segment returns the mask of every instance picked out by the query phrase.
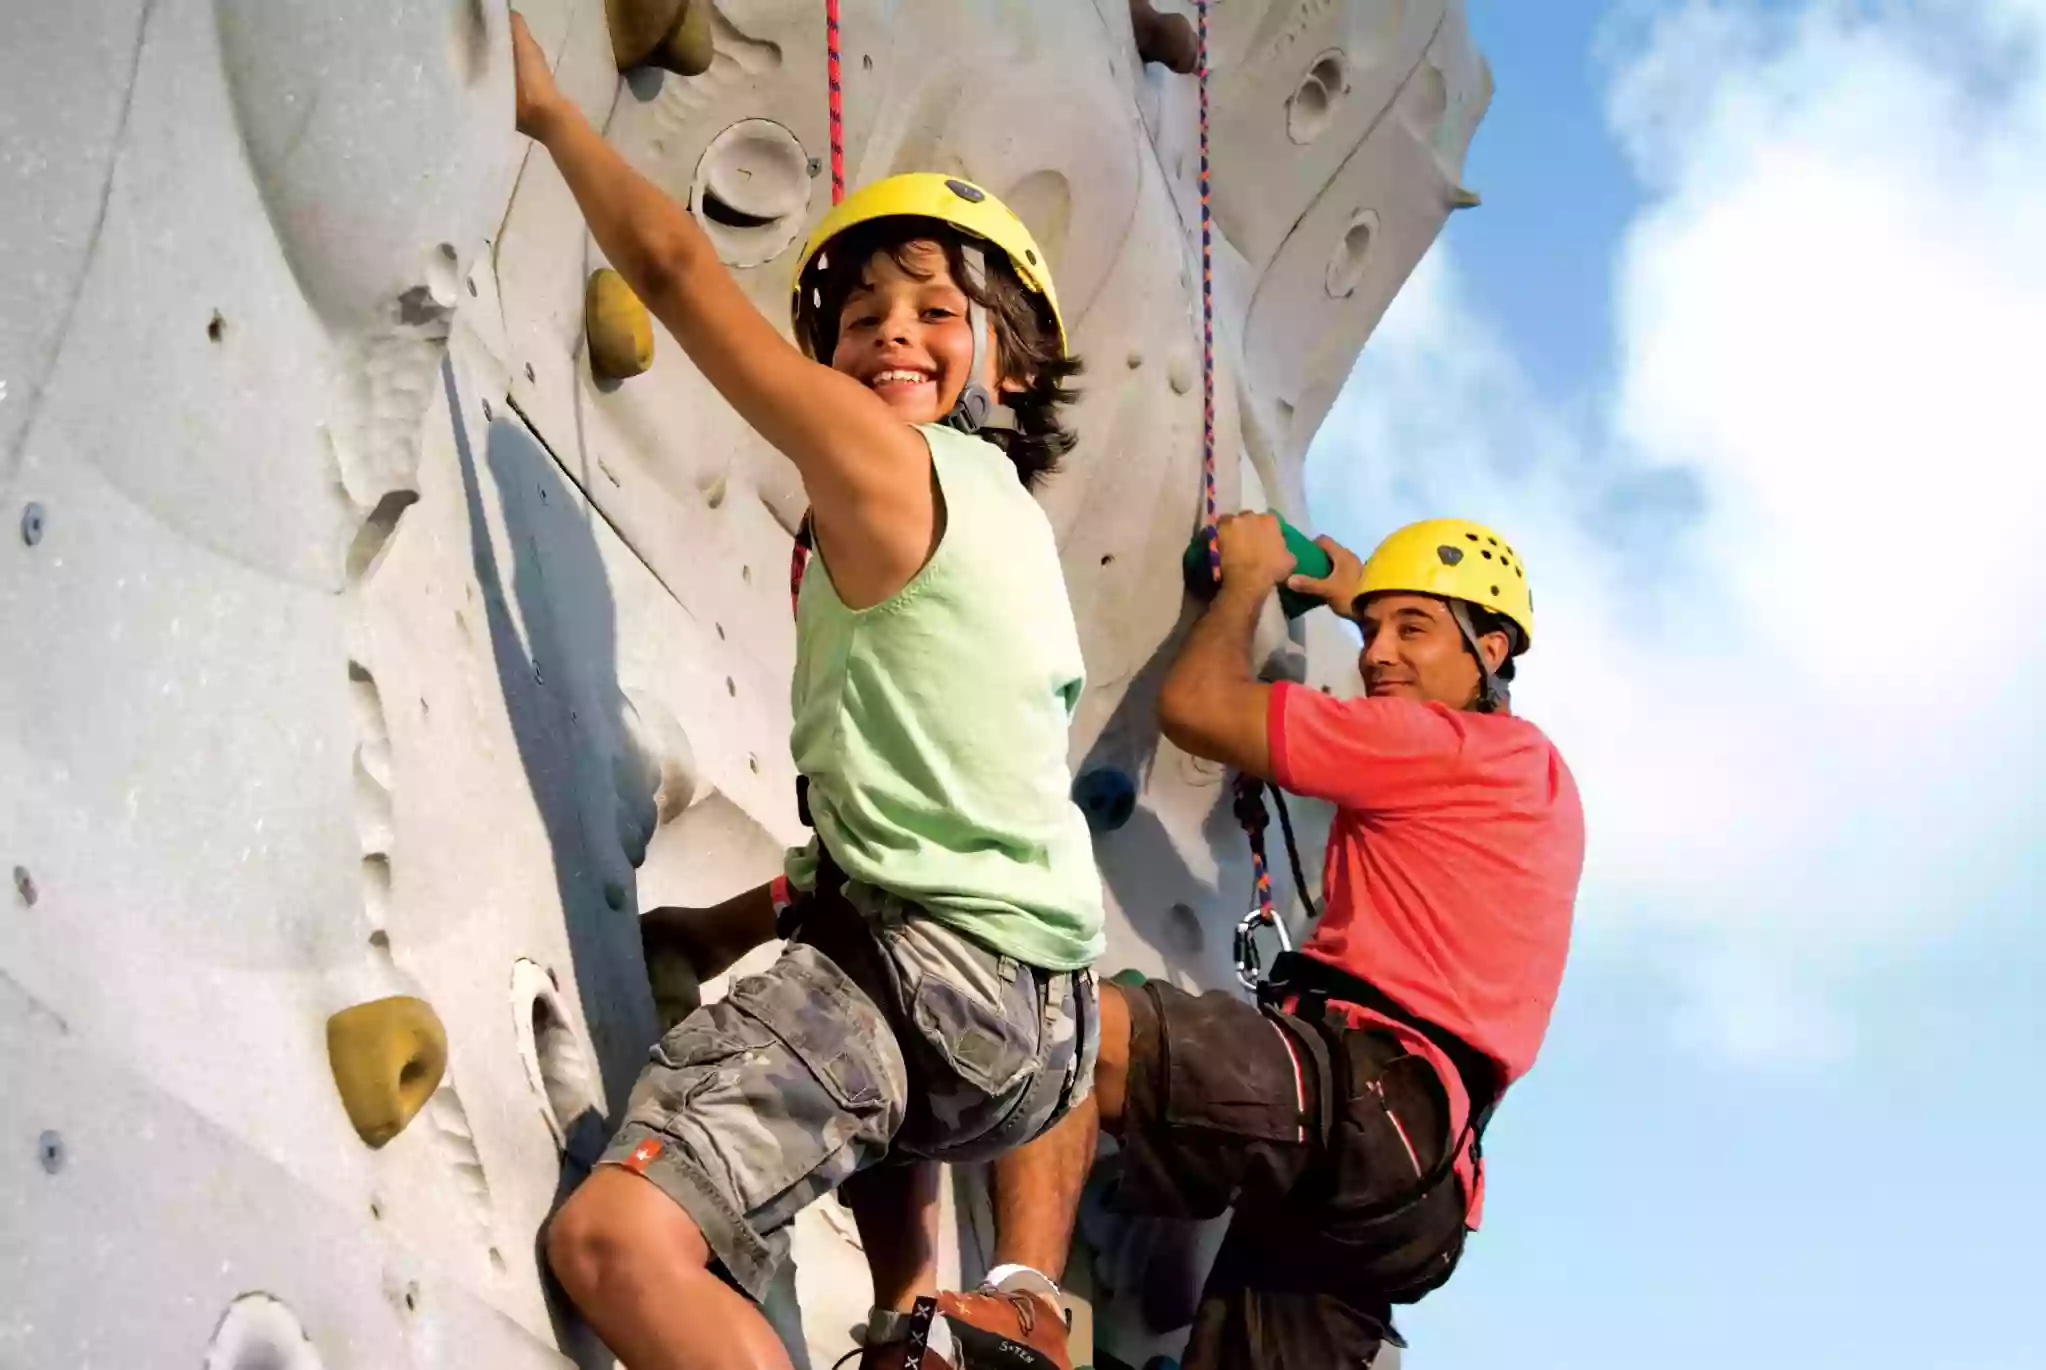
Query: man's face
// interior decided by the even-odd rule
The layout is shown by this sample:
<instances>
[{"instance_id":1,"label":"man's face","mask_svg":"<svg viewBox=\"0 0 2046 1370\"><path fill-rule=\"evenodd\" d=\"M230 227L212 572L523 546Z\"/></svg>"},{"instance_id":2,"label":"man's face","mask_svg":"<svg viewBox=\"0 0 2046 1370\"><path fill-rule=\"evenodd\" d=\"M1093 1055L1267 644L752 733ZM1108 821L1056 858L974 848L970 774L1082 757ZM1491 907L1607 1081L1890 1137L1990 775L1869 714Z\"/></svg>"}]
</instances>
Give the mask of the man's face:
<instances>
[{"instance_id":1,"label":"man's face","mask_svg":"<svg viewBox=\"0 0 2046 1370\"><path fill-rule=\"evenodd\" d=\"M1477 662L1470 654L1447 604L1432 596L1385 592L1368 597L1358 614L1365 642L1358 661L1367 695L1401 697L1466 709L1476 700L1481 682ZM1489 634L1481 641L1488 651L1496 646L1501 661L1505 651L1503 635Z\"/></svg>"}]
</instances>

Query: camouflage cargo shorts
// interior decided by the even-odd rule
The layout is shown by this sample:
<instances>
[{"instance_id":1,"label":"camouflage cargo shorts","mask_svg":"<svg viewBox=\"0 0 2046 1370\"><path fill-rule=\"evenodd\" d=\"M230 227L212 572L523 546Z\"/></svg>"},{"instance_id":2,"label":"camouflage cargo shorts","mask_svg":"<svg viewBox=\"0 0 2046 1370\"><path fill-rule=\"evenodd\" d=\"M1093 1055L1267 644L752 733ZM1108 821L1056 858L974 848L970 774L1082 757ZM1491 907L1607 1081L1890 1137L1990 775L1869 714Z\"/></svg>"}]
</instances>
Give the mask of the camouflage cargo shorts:
<instances>
[{"instance_id":1,"label":"camouflage cargo shorts","mask_svg":"<svg viewBox=\"0 0 2046 1370\"><path fill-rule=\"evenodd\" d=\"M647 1177L690 1214L731 1280L758 1302L787 1254L787 1226L801 1209L891 1155L961 1162L986 1161L1032 1139L1085 1099L1091 1087L1099 1035L1092 972L1054 972L1018 963L915 909L894 902L858 915L881 954L866 963L889 982L872 993L801 933L766 972L734 982L726 997L691 1014L658 1042L631 1095L625 1121L601 1159Z\"/></svg>"}]
</instances>

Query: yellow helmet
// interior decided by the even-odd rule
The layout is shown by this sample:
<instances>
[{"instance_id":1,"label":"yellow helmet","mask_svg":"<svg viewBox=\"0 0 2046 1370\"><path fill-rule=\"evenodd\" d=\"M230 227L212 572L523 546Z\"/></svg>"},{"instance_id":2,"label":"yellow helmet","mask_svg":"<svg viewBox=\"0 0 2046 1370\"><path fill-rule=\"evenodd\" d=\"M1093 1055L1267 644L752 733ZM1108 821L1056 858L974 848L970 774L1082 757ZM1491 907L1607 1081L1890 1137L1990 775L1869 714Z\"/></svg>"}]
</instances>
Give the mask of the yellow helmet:
<instances>
[{"instance_id":1,"label":"yellow helmet","mask_svg":"<svg viewBox=\"0 0 2046 1370\"><path fill-rule=\"evenodd\" d=\"M1505 617L1520 629L1521 640L1514 644L1514 655L1526 650L1533 638L1532 596L1519 555L1505 539L1486 526L1462 519L1446 518L1420 521L1395 531L1378 546L1364 566L1355 596L1387 592L1421 593L1465 601Z\"/></svg>"},{"instance_id":2,"label":"yellow helmet","mask_svg":"<svg viewBox=\"0 0 2046 1370\"><path fill-rule=\"evenodd\" d=\"M1069 351L1065 327L1047 264L1027 226L990 192L965 180L934 172L898 174L867 185L849 195L826 215L807 240L792 280L791 319L799 319L802 297L825 246L851 227L884 218L911 216L939 220L1002 251L1024 285L1044 299L1058 333L1061 351Z\"/></svg>"}]
</instances>

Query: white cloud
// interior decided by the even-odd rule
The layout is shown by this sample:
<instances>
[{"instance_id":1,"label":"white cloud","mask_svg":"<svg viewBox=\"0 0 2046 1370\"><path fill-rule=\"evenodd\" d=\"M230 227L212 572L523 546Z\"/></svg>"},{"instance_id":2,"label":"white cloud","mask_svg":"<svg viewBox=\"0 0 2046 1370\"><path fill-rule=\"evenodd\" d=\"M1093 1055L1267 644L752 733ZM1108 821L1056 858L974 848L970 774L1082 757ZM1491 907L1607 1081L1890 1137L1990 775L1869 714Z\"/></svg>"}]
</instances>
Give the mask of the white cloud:
<instances>
[{"instance_id":1,"label":"white cloud","mask_svg":"<svg viewBox=\"0 0 2046 1370\"><path fill-rule=\"evenodd\" d=\"M1559 740L1585 788L1592 847L1582 908L1588 944L1644 949L1687 989L1679 1030L1745 1059L1810 1060L1847 1047L1839 990L1857 964L1891 960L1962 927L2001 894L2022 849L2046 834L2046 104L2046 4L2031 0L1933 15L1815 5L1795 14L1696 2L1652 16L1616 41L1609 121L1649 194L1616 265L1614 388L1586 413L1546 403L1438 253L1395 303L1319 441L1312 487L1325 520L1366 540L1404 518L1453 511L1500 522L1519 542L1537 589L1538 640L1517 698ZM1671 935L1615 938L1615 922Z\"/></svg>"}]
</instances>

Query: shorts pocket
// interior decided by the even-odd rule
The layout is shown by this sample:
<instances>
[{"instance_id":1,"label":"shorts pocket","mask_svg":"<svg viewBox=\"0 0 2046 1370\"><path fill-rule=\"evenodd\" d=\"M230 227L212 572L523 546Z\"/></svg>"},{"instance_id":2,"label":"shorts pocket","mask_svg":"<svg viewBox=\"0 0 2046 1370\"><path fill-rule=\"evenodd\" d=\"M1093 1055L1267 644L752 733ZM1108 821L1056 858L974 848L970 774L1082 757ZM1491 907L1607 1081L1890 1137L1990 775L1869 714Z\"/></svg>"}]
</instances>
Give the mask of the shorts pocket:
<instances>
[{"instance_id":1,"label":"shorts pocket","mask_svg":"<svg viewBox=\"0 0 2046 1370\"><path fill-rule=\"evenodd\" d=\"M1158 1002L1165 1081L1163 1113L1168 1126L1225 1135L1246 1141L1304 1143L1302 1107L1303 1071L1311 1068L1304 1044L1290 1040L1280 1026L1253 1007L1217 990L1192 997L1153 981L1144 986Z\"/></svg>"},{"instance_id":2,"label":"shorts pocket","mask_svg":"<svg viewBox=\"0 0 2046 1370\"><path fill-rule=\"evenodd\" d=\"M1042 1019L1036 974L1009 961L1014 973L1005 974L1005 958L931 919L913 916L901 923L877 927L876 934L900 976L905 1012L918 1037L943 1067L989 1099L1001 1099L1016 1090L1037 1062Z\"/></svg>"},{"instance_id":3,"label":"shorts pocket","mask_svg":"<svg viewBox=\"0 0 2046 1370\"><path fill-rule=\"evenodd\" d=\"M831 960L807 945L794 944L769 971L734 983L726 1000L732 1008L766 1029L792 1053L841 1107L860 1114L891 1103L898 1112L907 1088L899 1054L880 1011Z\"/></svg>"}]
</instances>

